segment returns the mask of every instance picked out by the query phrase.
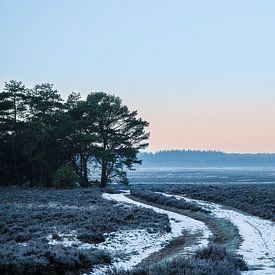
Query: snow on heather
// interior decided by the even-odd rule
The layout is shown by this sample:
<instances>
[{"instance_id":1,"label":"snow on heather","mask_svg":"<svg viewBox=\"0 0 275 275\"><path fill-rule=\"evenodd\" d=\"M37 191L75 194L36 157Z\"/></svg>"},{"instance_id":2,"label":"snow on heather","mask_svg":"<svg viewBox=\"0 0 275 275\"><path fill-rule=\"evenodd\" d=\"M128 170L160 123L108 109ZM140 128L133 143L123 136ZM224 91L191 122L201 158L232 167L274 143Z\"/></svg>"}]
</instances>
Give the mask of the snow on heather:
<instances>
[{"instance_id":1,"label":"snow on heather","mask_svg":"<svg viewBox=\"0 0 275 275\"><path fill-rule=\"evenodd\" d=\"M275 223L271 221L266 220L230 209L225 208L221 205L209 202L194 199L190 199L183 196L175 195L170 195L162 193L167 196L173 196L179 199L183 198L187 201L197 203L205 209L210 210L212 214L219 218L223 218L232 222L238 229L243 240L240 247L237 252L242 255L243 255L244 259L252 269L256 269L258 270L242 272L245 274L253 275L264 274L275 274Z\"/></svg>"},{"instance_id":2,"label":"snow on heather","mask_svg":"<svg viewBox=\"0 0 275 275\"><path fill-rule=\"evenodd\" d=\"M118 194L110 194L104 193L103 196L106 199L110 199L114 200L118 202L133 204L137 206L151 209L158 213L165 214L169 217L171 228L171 238L176 237L181 235L183 230L186 230L191 233L197 233L198 231L202 233L202 238L201 236L200 244L204 246L208 244L208 239L211 234L210 230L207 227L203 222L194 219L189 217L156 207L139 202L133 200L120 193Z\"/></svg>"},{"instance_id":3,"label":"snow on heather","mask_svg":"<svg viewBox=\"0 0 275 275\"><path fill-rule=\"evenodd\" d=\"M48 235L47 239L50 245L62 245L67 247L74 246L78 247L80 249L86 249L95 248L104 250L110 252L112 255L114 260L111 266L101 265L97 266L92 270L91 274L97 275L104 274L111 268L126 269L130 269L138 264L153 253L159 251L174 238L182 235L183 231L187 231L191 234L196 234L196 243L186 248L182 251L181 255L190 255L199 247L206 246L211 233L204 223L188 217L175 213L135 201L128 198L123 194L111 194L103 193L103 198L110 200L114 200L120 203L131 205L135 205L152 209L158 213L167 214L170 221L171 231L170 233L162 232L149 232L145 229L127 230L121 230L105 234L106 241L98 244L90 244L82 242L77 239L77 231L72 231L68 234L57 233L60 239L54 239L52 235Z\"/></svg>"},{"instance_id":4,"label":"snow on heather","mask_svg":"<svg viewBox=\"0 0 275 275\"><path fill-rule=\"evenodd\" d=\"M132 200L123 194L110 194L104 193L103 198L125 204L149 208L159 213L167 214L169 218L171 227L171 233L149 233L146 229L132 230L120 230L105 235L106 241L99 244L89 244L81 242L77 238L77 232L72 231L70 234L65 235L59 234L62 238L61 240L54 240L51 235L47 237L50 244L54 245L59 244L66 246L70 246L74 245L83 249L88 249L92 247L108 251L113 255L114 261L111 266L97 266L91 274L105 274L108 269L113 267L129 269L140 263L144 259L153 253L159 251L172 239L181 235L184 230L193 234L200 232L201 233L197 240L197 244L187 247L183 250L182 255L188 255L192 253L200 247L208 245L208 239L211 233L204 223L188 217L152 206ZM242 255L252 270L243 272L243 274L248 275L275 274L275 233L274 222L266 220L227 208L221 205L205 201L192 199L177 195L170 195L163 193L162 194L168 196L173 196L179 199L183 198L187 201L196 203L205 209L210 211L215 217L226 219L232 222L238 229L243 240L237 252Z\"/></svg>"},{"instance_id":5,"label":"snow on heather","mask_svg":"<svg viewBox=\"0 0 275 275\"><path fill-rule=\"evenodd\" d=\"M192 234L200 233L200 237L198 237L196 244L186 248L182 251L182 255L188 255L192 253L197 249L208 244L208 238L210 237L211 233L204 223L188 217L175 213L145 204L132 200L121 193L119 194L113 194L103 193L103 198L116 201L120 203L134 204L134 205L151 209L158 213L167 214L170 220L171 232L169 233L148 233L147 230L131 230L114 232L110 236L104 243L97 245L97 248L103 249L109 251L114 257L116 261L112 266L113 267L127 269L131 268L138 264L144 259L153 253L159 251L174 238L180 236L184 230ZM104 266L95 269L92 274L104 274L108 267ZM123 255L123 259L120 257Z\"/></svg>"},{"instance_id":6,"label":"snow on heather","mask_svg":"<svg viewBox=\"0 0 275 275\"><path fill-rule=\"evenodd\" d=\"M165 242L169 240L166 234L154 233L150 234L146 230L123 230L112 233L110 235L105 242L98 245L97 248L105 250L111 253L114 259L113 265L109 266L101 266L95 267L91 274L105 274L106 270L113 268L118 268L129 269L141 262L141 260L147 257L153 253L159 250L164 246Z\"/></svg>"}]
</instances>

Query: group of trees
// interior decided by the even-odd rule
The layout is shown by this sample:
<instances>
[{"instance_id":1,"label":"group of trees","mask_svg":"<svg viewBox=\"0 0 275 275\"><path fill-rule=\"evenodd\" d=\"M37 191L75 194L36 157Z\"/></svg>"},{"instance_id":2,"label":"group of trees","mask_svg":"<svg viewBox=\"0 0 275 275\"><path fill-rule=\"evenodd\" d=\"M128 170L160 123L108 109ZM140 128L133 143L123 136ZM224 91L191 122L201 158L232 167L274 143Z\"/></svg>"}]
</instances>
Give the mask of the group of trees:
<instances>
[{"instance_id":1,"label":"group of trees","mask_svg":"<svg viewBox=\"0 0 275 275\"><path fill-rule=\"evenodd\" d=\"M90 93L85 100L82 100L79 93L71 93L65 102L51 84L40 84L31 89L26 87L20 82L13 80L5 84L4 88L0 95L0 185L19 185L27 182L32 186L52 186L54 176L61 167L70 167L76 175L81 186L85 187L96 178L88 172L90 167L98 168L100 185L104 187L112 180L119 182L127 183L126 168L132 169L133 165L140 162L137 157L139 150L146 147L149 134L145 130L148 125L146 121L139 118L136 111L130 111L121 101L119 97L101 92Z\"/></svg>"}]
</instances>

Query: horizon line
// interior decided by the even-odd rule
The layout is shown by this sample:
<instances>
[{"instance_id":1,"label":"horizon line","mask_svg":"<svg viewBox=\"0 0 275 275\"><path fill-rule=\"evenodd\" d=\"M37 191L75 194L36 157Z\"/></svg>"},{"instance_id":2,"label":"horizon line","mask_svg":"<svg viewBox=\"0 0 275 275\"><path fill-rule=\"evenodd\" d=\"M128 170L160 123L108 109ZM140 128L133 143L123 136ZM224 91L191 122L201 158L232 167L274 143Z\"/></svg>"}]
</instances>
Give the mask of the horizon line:
<instances>
[{"instance_id":1,"label":"horizon line","mask_svg":"<svg viewBox=\"0 0 275 275\"><path fill-rule=\"evenodd\" d=\"M169 151L184 151L201 152L208 152L228 154L238 154L243 155L248 154L253 155L262 154L271 155L275 154L275 152L245 152L227 151L211 149L188 149L170 148L164 148L162 149L155 150L147 149L143 150L139 153L151 153L155 154L160 152Z\"/></svg>"}]
</instances>

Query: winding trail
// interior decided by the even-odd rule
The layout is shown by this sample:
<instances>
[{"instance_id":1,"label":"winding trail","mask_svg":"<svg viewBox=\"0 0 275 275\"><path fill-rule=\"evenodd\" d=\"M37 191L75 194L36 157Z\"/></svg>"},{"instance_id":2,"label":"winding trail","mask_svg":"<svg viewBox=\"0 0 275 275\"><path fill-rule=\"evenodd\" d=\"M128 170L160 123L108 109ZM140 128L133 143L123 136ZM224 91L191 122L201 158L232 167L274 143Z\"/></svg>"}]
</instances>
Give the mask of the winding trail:
<instances>
[{"instance_id":1,"label":"winding trail","mask_svg":"<svg viewBox=\"0 0 275 275\"><path fill-rule=\"evenodd\" d=\"M275 274L275 223L264 219L231 209L215 203L199 200L187 198L184 196L163 194L181 199L184 198L185 200L196 203L203 207L205 210L210 210L212 215L216 217L228 220L234 224L239 229L239 233L243 240L237 252L243 256L245 261L247 262L251 270L243 273L256 275L260 274L271 275Z\"/></svg>"},{"instance_id":2,"label":"winding trail","mask_svg":"<svg viewBox=\"0 0 275 275\"><path fill-rule=\"evenodd\" d=\"M148 233L141 230L135 230L133 239L131 235L131 232L119 232L122 234L114 239L110 239L110 246L105 248L118 253L122 250L133 249L134 253L129 253L130 256L126 259L117 258L115 263L111 267L128 269L134 267L145 259L150 259L154 254L158 254L170 241L182 237L185 232L189 232L193 241L185 246L181 246L181 249L174 251L180 255L189 255L202 246L207 246L209 237L213 235L204 222L192 218L175 212L161 208L156 205L152 205L135 200L128 197L129 193L111 194L103 193L104 199L112 200L125 205L134 205L151 209L158 213L167 214L169 218L171 226L171 233L152 235L148 238ZM184 199L191 202L196 203L211 212L209 215L216 218L230 221L237 228L242 239L240 246L236 252L244 256L244 260L248 263L250 271L241 272L246 275L271 275L275 274L275 233L274 222L266 220L240 212L234 209L226 208L221 205L205 201L192 199L177 195L173 195L162 193L167 196L173 196L179 199ZM91 273L97 275L105 273L108 267L104 266L98 268ZM130 234L128 239L127 234Z\"/></svg>"},{"instance_id":3,"label":"winding trail","mask_svg":"<svg viewBox=\"0 0 275 275\"><path fill-rule=\"evenodd\" d=\"M183 235L185 231L192 236L192 242L179 252L182 255L189 255L195 252L200 247L207 246L209 237L212 235L210 231L204 223L189 217L176 213L133 200L129 198L124 193L116 194L105 193L101 196L106 199L115 201L119 203L133 205L151 209L158 213L167 214L170 220L171 232L160 235L161 234L150 234L145 230L133 230L130 237L131 231L122 231L120 235L116 235L106 244L103 243L104 247L98 246L98 248L105 249L112 252L113 255L119 255L123 252L126 253L129 247L131 254L125 259L117 258L115 263L112 264L111 268L115 267L118 268L128 269L135 266L151 255L162 250L172 240ZM103 266L95 268L91 274L105 274L109 267ZM135 238L132 238L133 234Z\"/></svg>"}]
</instances>

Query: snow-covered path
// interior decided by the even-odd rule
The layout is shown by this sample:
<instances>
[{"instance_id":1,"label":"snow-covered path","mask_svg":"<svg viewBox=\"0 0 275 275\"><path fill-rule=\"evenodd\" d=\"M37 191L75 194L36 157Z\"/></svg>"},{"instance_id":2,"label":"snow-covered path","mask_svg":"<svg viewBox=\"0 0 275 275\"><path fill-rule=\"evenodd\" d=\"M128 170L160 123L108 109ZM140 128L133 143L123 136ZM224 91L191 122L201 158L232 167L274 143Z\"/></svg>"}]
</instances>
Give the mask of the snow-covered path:
<instances>
[{"instance_id":1,"label":"snow-covered path","mask_svg":"<svg viewBox=\"0 0 275 275\"><path fill-rule=\"evenodd\" d=\"M266 274L275 274L275 222L270 221L229 209L225 208L221 205L209 202L187 198L183 196L172 195L177 198L183 198L191 202L195 202L206 209L211 211L211 213L217 217L226 219L232 222L238 229L239 233L243 240L239 249L237 252L242 255L249 266L256 269L259 268L259 270L243 272L245 274L251 274L255 275Z\"/></svg>"},{"instance_id":2,"label":"snow-covered path","mask_svg":"<svg viewBox=\"0 0 275 275\"><path fill-rule=\"evenodd\" d=\"M120 203L133 204L142 207L149 208L159 213L167 214L170 220L171 228L171 233L163 234L149 234L144 230L123 231L118 233L115 237L110 239L109 244L103 244L103 249L108 249L113 253L124 251L129 253L130 257L126 260L117 259L117 261L113 266L120 268L130 268L136 265L151 254L160 250L170 241L174 238L181 235L184 229L192 234L201 233L201 237L198 239L199 246L206 246L208 243L208 239L211 233L204 223L196 220L189 217L132 200L123 194L108 194L106 193L102 195L105 199L114 200ZM271 275L275 274L275 231L274 222L266 220L230 209L226 208L221 205L209 202L187 198L183 196L172 195L177 198L183 198L187 200L198 204L207 210L210 210L212 215L216 217L226 219L232 222L238 228L239 233L243 240L237 252L243 256L245 260L253 271L246 271L242 274L251 275ZM182 255L186 255L195 251L198 247L197 244L187 248L183 251ZM96 270L95 274L104 274L105 267ZM172 196L167 194L161 193L167 196Z\"/></svg>"},{"instance_id":3,"label":"snow-covered path","mask_svg":"<svg viewBox=\"0 0 275 275\"><path fill-rule=\"evenodd\" d=\"M158 213L167 214L169 218L171 227L171 233L159 234L161 233L150 234L145 230L130 230L118 232L114 232L111 237L106 240L108 241L98 245L97 247L109 251L114 255L128 254L127 255L126 259L116 258L116 261L113 265L113 267L122 268L132 268L153 253L161 250L171 240L181 235L184 230L192 234L196 234L200 233L197 239L197 243L189 247L187 247L182 251L182 255L187 255L192 253L200 247L208 245L208 239L212 233L203 222L169 211L158 208L132 200L121 193L119 194L112 194L104 193L103 196L106 199L113 200L125 204L130 204L151 209ZM102 266L94 270L92 274L104 274L104 270L106 273L106 266Z\"/></svg>"}]
</instances>

